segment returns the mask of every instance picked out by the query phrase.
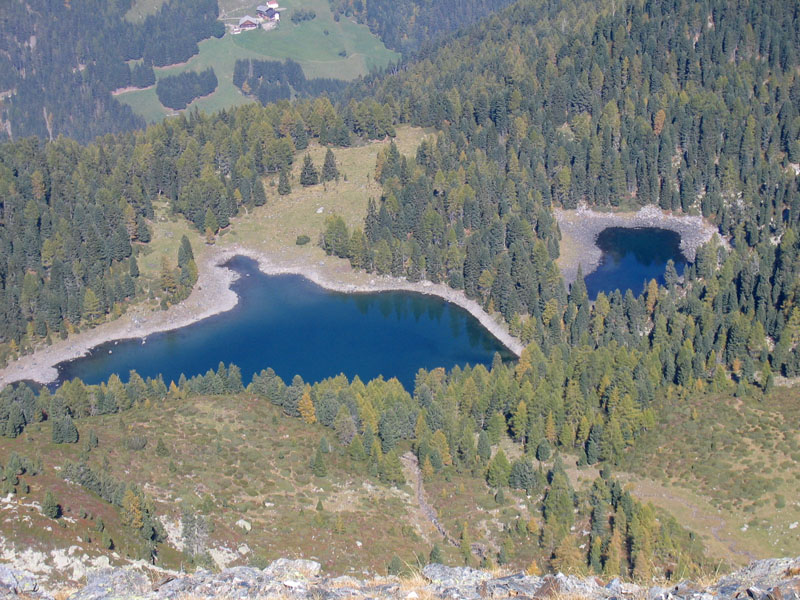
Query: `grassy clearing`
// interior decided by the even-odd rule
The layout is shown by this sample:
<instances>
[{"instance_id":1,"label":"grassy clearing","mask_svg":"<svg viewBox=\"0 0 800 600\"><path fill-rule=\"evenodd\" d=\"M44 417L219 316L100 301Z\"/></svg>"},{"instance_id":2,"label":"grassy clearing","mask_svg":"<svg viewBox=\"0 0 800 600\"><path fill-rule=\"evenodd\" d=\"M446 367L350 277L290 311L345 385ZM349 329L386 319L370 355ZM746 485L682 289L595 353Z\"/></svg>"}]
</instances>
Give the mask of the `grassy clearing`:
<instances>
[{"instance_id":1,"label":"grassy clearing","mask_svg":"<svg viewBox=\"0 0 800 600\"><path fill-rule=\"evenodd\" d=\"M292 193L281 197L277 192L278 175L265 178L268 204L234 220L232 230L219 238L219 245L239 244L257 251L267 252L274 256L341 263L346 261L327 257L315 243L324 228L327 216L334 213L342 216L349 227L362 227L369 198L379 198L382 186L373 179L377 153L391 142L387 140L345 149L333 149L341 176L339 181L304 188L299 183L302 155L296 157L292 172ZM403 127L398 130L395 142L401 153L413 156L416 148L427 132L418 128ZM307 150L319 170L322 166L326 149L313 142ZM311 237L311 243L298 247L295 243L299 234Z\"/></svg>"},{"instance_id":2,"label":"grassy clearing","mask_svg":"<svg viewBox=\"0 0 800 600\"><path fill-rule=\"evenodd\" d=\"M125 19L130 22L135 23L143 21L148 15L155 14L164 3L167 0L136 0L126 14Z\"/></svg>"},{"instance_id":3,"label":"grassy clearing","mask_svg":"<svg viewBox=\"0 0 800 600\"><path fill-rule=\"evenodd\" d=\"M156 80L188 71L201 71L209 67L213 68L218 79L218 86L214 93L196 100L189 105L188 110L196 108L210 113L251 102L252 100L244 96L233 84L232 79L235 60L245 58L260 58L259 54L236 46L233 42L233 36L227 35L220 39L212 38L199 43L200 52L183 65L155 69ZM167 116L177 113L171 109L163 107L157 97L155 87L149 89L132 91L118 95L117 99L131 106L135 113L141 116L148 122L156 122Z\"/></svg>"},{"instance_id":4,"label":"grassy clearing","mask_svg":"<svg viewBox=\"0 0 800 600\"><path fill-rule=\"evenodd\" d=\"M732 398L724 396L690 397L672 402L666 424L643 439L625 466L644 478L636 485L657 504L672 508L673 514L698 521L698 531L706 530L710 545L727 546L732 562L747 562L746 550L759 557L800 554L800 500L796 494L800 483L800 438L796 426L798 418L797 393L789 389L777 389L767 398Z\"/></svg>"},{"instance_id":5,"label":"grassy clearing","mask_svg":"<svg viewBox=\"0 0 800 600\"><path fill-rule=\"evenodd\" d=\"M213 67L219 82L217 90L209 96L195 100L188 108L212 112L254 101L241 93L233 84L232 79L235 62L239 59L278 59L291 58L300 63L308 78L323 77L351 80L385 66L400 56L386 48L366 27L345 19L335 22L327 0L285 0L282 4L286 9L282 14L283 21L277 30L265 31L260 29L235 36L227 34L221 39L210 38L199 43L200 52L183 65L156 69L156 79L189 71L201 71L209 67ZM116 98L127 104L148 122L156 122L174 112L160 105L154 88L122 93ZM220 2L220 18L227 23L233 23L246 13L254 14L256 3L229 0ZM156 11L163 2L159 0L138 0L126 17L130 20L140 19ZM294 8L313 9L317 15L315 19L296 25L289 19Z\"/></svg>"},{"instance_id":6,"label":"grassy clearing","mask_svg":"<svg viewBox=\"0 0 800 600\"><path fill-rule=\"evenodd\" d=\"M281 16L281 25L277 30L269 32L258 30L241 34L234 38L236 45L267 57L280 59L291 58L301 64L307 77L325 77L349 80L368 73L372 70L385 67L389 62L397 60L399 55L383 46L382 42L372 34L367 27L346 19L334 20L327 0L283 0L281 5L286 7ZM296 25L289 20L295 8L310 9L316 12L316 18ZM235 11L235 18L242 16L243 12Z\"/></svg>"}]
</instances>

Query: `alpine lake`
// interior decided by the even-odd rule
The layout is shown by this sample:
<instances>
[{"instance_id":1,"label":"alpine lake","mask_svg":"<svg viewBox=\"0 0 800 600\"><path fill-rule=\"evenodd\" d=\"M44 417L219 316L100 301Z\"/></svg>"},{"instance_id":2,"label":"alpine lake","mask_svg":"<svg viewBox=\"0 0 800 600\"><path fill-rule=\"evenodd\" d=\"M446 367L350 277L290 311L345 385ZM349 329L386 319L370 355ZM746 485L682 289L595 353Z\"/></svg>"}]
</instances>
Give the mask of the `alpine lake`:
<instances>
[{"instance_id":1,"label":"alpine lake","mask_svg":"<svg viewBox=\"0 0 800 600\"><path fill-rule=\"evenodd\" d=\"M396 378L411 392L418 369L482 364L489 366L497 355L504 361L515 357L466 310L437 297L409 292L344 293L327 290L298 275L264 275L253 260L239 255L226 264L240 275L231 288L240 296L236 308L180 329L151 335L146 338L108 342L93 349L87 356L58 365L60 382L77 377L90 385L105 381L116 372L125 382L131 369L146 378L162 375L166 383L215 369L222 362L240 367L245 385L257 371L270 367L288 383L296 373L309 383L344 373L350 380L357 375L364 381L380 376ZM671 259L680 275L686 262L679 249L680 235L669 230L609 228L600 233L596 243L603 253L597 269L585 277L589 298L595 299L599 291L631 290L637 295L653 277L663 285L666 262Z\"/></svg>"},{"instance_id":2,"label":"alpine lake","mask_svg":"<svg viewBox=\"0 0 800 600\"><path fill-rule=\"evenodd\" d=\"M607 294L617 289L624 295L629 288L636 297L640 294L651 279L655 279L659 285L665 285L665 273L668 261L672 259L677 275L682 275L687 261L680 249L681 236L674 231L657 228L634 228L612 227L604 230L599 234L595 242L602 252L598 267L584 278L589 298L594 300L601 291Z\"/></svg>"}]
</instances>

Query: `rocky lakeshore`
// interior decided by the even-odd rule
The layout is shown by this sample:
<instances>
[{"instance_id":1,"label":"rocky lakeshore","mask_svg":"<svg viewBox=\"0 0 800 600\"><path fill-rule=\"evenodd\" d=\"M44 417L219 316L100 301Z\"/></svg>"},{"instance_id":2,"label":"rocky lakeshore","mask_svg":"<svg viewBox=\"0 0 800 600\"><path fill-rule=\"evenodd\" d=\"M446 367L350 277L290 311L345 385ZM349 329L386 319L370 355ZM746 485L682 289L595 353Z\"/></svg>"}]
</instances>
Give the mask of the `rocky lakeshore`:
<instances>
[{"instance_id":1,"label":"rocky lakeshore","mask_svg":"<svg viewBox=\"0 0 800 600\"><path fill-rule=\"evenodd\" d=\"M486 598L499 599L511 598L613 600L637 599L658 600L718 600L739 598L757 600L796 600L800 598L800 557L756 561L743 569L712 582L703 584L691 581L647 586L624 582L619 579L604 580L594 577L579 577L560 574L541 577L518 573L497 573L430 563L412 577L377 576L370 579L358 579L349 576L331 577L321 575L321 565L316 561L278 559L265 568L235 567L216 573L199 569L193 574L154 572L133 568L105 568L91 572L82 586L54 590L42 589L33 574L0 565L0 599L21 598L51 600L55 597L73 600L108 600L120 598L136 598L149 600L194 599L252 599L317 600L403 599L414 600L422 598L478 600Z\"/></svg>"},{"instance_id":2,"label":"rocky lakeshore","mask_svg":"<svg viewBox=\"0 0 800 600\"><path fill-rule=\"evenodd\" d=\"M217 255L212 255L198 265L198 281L189 297L165 311L154 311L141 305L133 307L120 318L56 342L49 346L43 346L31 354L23 356L0 370L0 389L11 383L25 379L47 385L58 378L57 365L86 355L94 348L106 342L136 338L145 338L151 334L180 328L235 307L239 297L229 288L236 275L231 270L219 267L220 261Z\"/></svg>"},{"instance_id":3,"label":"rocky lakeshore","mask_svg":"<svg viewBox=\"0 0 800 600\"><path fill-rule=\"evenodd\" d=\"M188 299L163 311L154 311L143 306L133 307L120 318L40 348L0 369L0 388L17 381L28 380L47 385L58 378L57 365L86 355L94 348L109 341L144 338L155 333L178 329L234 308L238 302L238 296L230 287L237 277L236 273L222 265L236 255L247 256L257 261L261 271L268 275L283 274L298 274L327 289L347 293L365 293L387 291L407 291L437 296L468 311L491 333L512 352L518 356L524 347L520 341L510 334L497 315L488 315L477 302L466 297L464 293L444 285L427 282L410 282L404 279L352 272L348 265L347 284L338 278L339 274L323 262L314 263L309 260L284 260L238 245L215 248L198 265L199 279Z\"/></svg>"},{"instance_id":4,"label":"rocky lakeshore","mask_svg":"<svg viewBox=\"0 0 800 600\"><path fill-rule=\"evenodd\" d=\"M387 276L380 276L362 272L357 274L357 282L344 283L331 275L330 271L321 265L290 263L283 263L264 253L237 246L233 246L225 250L218 262L219 265L236 255L246 256L257 261L262 272L268 275L289 274L298 274L326 289L346 293L370 293L388 291L405 291L436 296L460 307L468 312L480 322L489 332L512 352L519 357L524 347L520 340L510 334L499 314L490 315L475 301L467 297L463 291L454 289L444 284L435 284L428 281L411 282L406 279Z\"/></svg>"},{"instance_id":5,"label":"rocky lakeshore","mask_svg":"<svg viewBox=\"0 0 800 600\"><path fill-rule=\"evenodd\" d=\"M595 211L582 206L575 210L554 210L562 234L561 253L558 263L565 281L568 285L575 281L579 265L585 277L596 269L600 261L602 253L596 244L597 237L604 230L612 227L635 228L659 228L674 231L681 236L680 250L689 262L693 262L698 248L710 240L717 232L716 228L699 216L674 215L649 204L634 213L616 213Z\"/></svg>"}]
</instances>

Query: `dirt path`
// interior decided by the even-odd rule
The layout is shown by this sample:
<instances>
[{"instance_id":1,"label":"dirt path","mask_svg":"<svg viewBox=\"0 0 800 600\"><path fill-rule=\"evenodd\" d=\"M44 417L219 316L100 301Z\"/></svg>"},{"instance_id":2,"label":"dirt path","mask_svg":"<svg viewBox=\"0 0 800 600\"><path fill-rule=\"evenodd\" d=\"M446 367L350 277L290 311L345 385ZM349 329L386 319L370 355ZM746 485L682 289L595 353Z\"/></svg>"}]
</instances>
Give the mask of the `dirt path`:
<instances>
[{"instance_id":1,"label":"dirt path","mask_svg":"<svg viewBox=\"0 0 800 600\"><path fill-rule=\"evenodd\" d=\"M426 497L417 457L411 452L406 452L401 458L407 479L409 480L414 488L418 507L423 519L432 525L442 536L446 542L453 546L458 547L459 545L458 541L449 534L437 517L435 509L429 504Z\"/></svg>"}]
</instances>

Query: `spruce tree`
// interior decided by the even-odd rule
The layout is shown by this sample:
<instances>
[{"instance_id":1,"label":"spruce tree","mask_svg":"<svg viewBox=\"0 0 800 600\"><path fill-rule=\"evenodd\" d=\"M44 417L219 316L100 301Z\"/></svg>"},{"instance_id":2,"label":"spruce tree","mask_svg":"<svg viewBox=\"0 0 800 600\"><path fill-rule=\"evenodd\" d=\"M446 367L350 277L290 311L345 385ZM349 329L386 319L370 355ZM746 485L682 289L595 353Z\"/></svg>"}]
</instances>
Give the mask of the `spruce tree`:
<instances>
[{"instance_id":1,"label":"spruce tree","mask_svg":"<svg viewBox=\"0 0 800 600\"><path fill-rule=\"evenodd\" d=\"M479 433L477 451L478 456L484 464L488 461L491 456L491 446L488 434L484 429Z\"/></svg>"},{"instance_id":2,"label":"spruce tree","mask_svg":"<svg viewBox=\"0 0 800 600\"><path fill-rule=\"evenodd\" d=\"M291 187L289 179L288 171L288 167L283 167L280 172L278 187L278 194L282 196L287 195L291 193Z\"/></svg>"},{"instance_id":3,"label":"spruce tree","mask_svg":"<svg viewBox=\"0 0 800 600\"><path fill-rule=\"evenodd\" d=\"M313 474L318 477L324 477L328 474L323 452L318 448L313 458L311 466Z\"/></svg>"},{"instance_id":4,"label":"spruce tree","mask_svg":"<svg viewBox=\"0 0 800 600\"><path fill-rule=\"evenodd\" d=\"M253 181L252 188L252 199L254 206L262 206L266 204L267 200L263 184L260 178L256 177Z\"/></svg>"},{"instance_id":5,"label":"spruce tree","mask_svg":"<svg viewBox=\"0 0 800 600\"><path fill-rule=\"evenodd\" d=\"M317 170L313 164L312 160L309 154L306 153L300 177L300 183L305 187L317 184L319 179L319 175Z\"/></svg>"},{"instance_id":6,"label":"spruce tree","mask_svg":"<svg viewBox=\"0 0 800 600\"><path fill-rule=\"evenodd\" d=\"M322 181L330 181L338 178L339 175L334 154L330 148L326 151L322 173Z\"/></svg>"},{"instance_id":7,"label":"spruce tree","mask_svg":"<svg viewBox=\"0 0 800 600\"><path fill-rule=\"evenodd\" d=\"M488 484L492 487L499 487L508 485L511 466L503 450L499 449L489 464L486 477Z\"/></svg>"},{"instance_id":8,"label":"spruce tree","mask_svg":"<svg viewBox=\"0 0 800 600\"><path fill-rule=\"evenodd\" d=\"M75 443L78 441L79 437L78 431L71 417L67 413L63 417L54 419L52 422L52 441L57 444L66 443Z\"/></svg>"}]
</instances>

